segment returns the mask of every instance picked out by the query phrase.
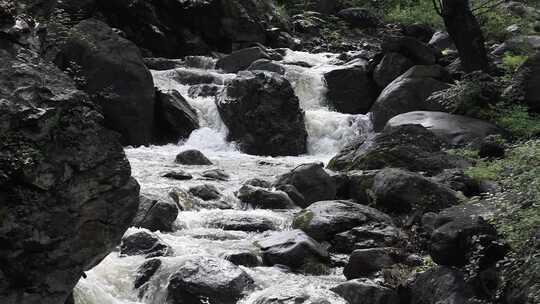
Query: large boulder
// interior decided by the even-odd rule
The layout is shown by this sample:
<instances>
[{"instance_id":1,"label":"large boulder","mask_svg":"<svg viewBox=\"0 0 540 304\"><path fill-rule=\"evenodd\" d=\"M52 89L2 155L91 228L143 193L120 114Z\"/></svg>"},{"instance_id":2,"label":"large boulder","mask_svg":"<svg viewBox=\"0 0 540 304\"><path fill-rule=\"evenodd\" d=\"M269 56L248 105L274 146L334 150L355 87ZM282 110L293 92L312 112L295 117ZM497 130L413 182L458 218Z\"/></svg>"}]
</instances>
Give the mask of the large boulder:
<instances>
[{"instance_id":1,"label":"large boulder","mask_svg":"<svg viewBox=\"0 0 540 304\"><path fill-rule=\"evenodd\" d=\"M371 109L373 124L376 131L381 131L388 120L397 115L413 111L442 111L443 107L439 104L426 102L426 99L434 92L444 90L450 85L442 81L447 80L448 72L441 67L435 66L414 66L402 75L389 84L381 93Z\"/></svg>"},{"instance_id":2,"label":"large boulder","mask_svg":"<svg viewBox=\"0 0 540 304\"><path fill-rule=\"evenodd\" d=\"M288 28L287 22L277 14L277 10L273 1L237 0L196 1L192 0L186 1L167 0L161 1L140 1L135 2L119 0L96 0L98 10L108 24L123 31L127 37L141 47L149 55L171 58L177 58L189 55L196 55L209 54L212 50L229 54L238 43L246 44L256 42L265 43L267 39L267 29L274 27Z\"/></svg>"},{"instance_id":3,"label":"large boulder","mask_svg":"<svg viewBox=\"0 0 540 304\"><path fill-rule=\"evenodd\" d=\"M384 223L370 223L355 227L350 230L336 234L331 241L332 246L332 250L342 253L349 253L355 250L382 247L387 247L396 246L406 239L405 234L400 231L400 229L390 224Z\"/></svg>"},{"instance_id":4,"label":"large boulder","mask_svg":"<svg viewBox=\"0 0 540 304\"><path fill-rule=\"evenodd\" d=\"M375 202L378 207L392 213L407 213L412 211L435 212L458 204L460 201L456 193L452 190L443 185L438 183L419 174L397 169L388 168L380 171L375 177L372 190L375 197Z\"/></svg>"},{"instance_id":5,"label":"large boulder","mask_svg":"<svg viewBox=\"0 0 540 304\"><path fill-rule=\"evenodd\" d=\"M246 69L254 62L260 59L268 59L271 57L260 47L254 47L243 49L236 51L220 59L216 63L216 68L220 69L227 73L236 73L242 70Z\"/></svg>"},{"instance_id":6,"label":"large boulder","mask_svg":"<svg viewBox=\"0 0 540 304\"><path fill-rule=\"evenodd\" d=\"M423 43L419 40L412 37L402 36L397 37L390 37L385 40L381 46L384 52L394 52L399 53L405 56L413 61L417 65L432 65L436 63L436 51L427 45Z\"/></svg>"},{"instance_id":7,"label":"large boulder","mask_svg":"<svg viewBox=\"0 0 540 304\"><path fill-rule=\"evenodd\" d=\"M293 269L302 270L309 272L312 268L316 268L318 264L329 263L329 254L323 246L300 230L287 231L279 232L256 242L256 245L261 248L265 264L272 266L278 264L285 265Z\"/></svg>"},{"instance_id":8,"label":"large boulder","mask_svg":"<svg viewBox=\"0 0 540 304\"><path fill-rule=\"evenodd\" d=\"M357 7L352 7L339 11L337 15L344 20L350 24L355 27L364 28L371 28L379 26L382 22L378 16L374 12L374 11L367 8Z\"/></svg>"},{"instance_id":9,"label":"large boulder","mask_svg":"<svg viewBox=\"0 0 540 304\"><path fill-rule=\"evenodd\" d=\"M128 256L138 255L142 255L148 258L163 256L168 256L173 254L172 248L167 244L162 241L155 235L144 231L140 231L126 236L122 238L122 242L120 246L120 254Z\"/></svg>"},{"instance_id":10,"label":"large boulder","mask_svg":"<svg viewBox=\"0 0 540 304\"><path fill-rule=\"evenodd\" d=\"M336 156L330 161L328 167L333 170L367 170L380 169L388 167L400 168L415 172L424 172L430 175L437 175L445 169L460 168L465 168L471 165L466 160L461 157L442 152L443 142L432 132L419 125L403 125L393 128L388 128L371 140L360 145L354 145L346 147Z\"/></svg>"},{"instance_id":11,"label":"large boulder","mask_svg":"<svg viewBox=\"0 0 540 304\"><path fill-rule=\"evenodd\" d=\"M226 260L208 256L185 256L176 267L175 273L170 277L168 287L168 303L175 304L201 304L205 303L220 304L235 304L252 286L253 280L247 273L237 266Z\"/></svg>"},{"instance_id":12,"label":"large boulder","mask_svg":"<svg viewBox=\"0 0 540 304\"><path fill-rule=\"evenodd\" d=\"M373 73L373 78L374 80L380 88L384 88L401 75L414 66L414 62L400 53L390 52L386 53L382 59L376 67Z\"/></svg>"},{"instance_id":13,"label":"large boulder","mask_svg":"<svg viewBox=\"0 0 540 304\"><path fill-rule=\"evenodd\" d=\"M278 177L273 186L279 187L285 185L293 185L303 197L303 201L305 205L300 205L300 207L306 207L315 202L318 201L335 199L336 195L336 187L331 177L324 169L322 163L315 163L311 164L305 164L301 165L289 172Z\"/></svg>"},{"instance_id":14,"label":"large boulder","mask_svg":"<svg viewBox=\"0 0 540 304\"><path fill-rule=\"evenodd\" d=\"M68 297L82 274L96 265L117 246L136 213L139 199L139 186L131 176L130 167L117 135L103 127L103 118L86 94L76 89L72 80L51 64L37 59L27 51L16 56L4 49L9 44L3 37L0 52L0 109L0 221L0 303L54 304L63 303Z\"/></svg>"},{"instance_id":15,"label":"large boulder","mask_svg":"<svg viewBox=\"0 0 540 304\"><path fill-rule=\"evenodd\" d=\"M535 54L530 56L520 67L514 76L511 87L504 92L506 96L516 101L526 104L530 110L536 113L540 113L540 52L536 52Z\"/></svg>"},{"instance_id":16,"label":"large boulder","mask_svg":"<svg viewBox=\"0 0 540 304\"><path fill-rule=\"evenodd\" d=\"M416 124L421 125L433 133L450 146L465 146L472 143L478 144L486 137L490 135L504 135L505 133L502 129L488 122L473 118L459 115L455 115L442 112L416 111L397 115L388 121L385 128L390 128L410 124Z\"/></svg>"},{"instance_id":17,"label":"large boulder","mask_svg":"<svg viewBox=\"0 0 540 304\"><path fill-rule=\"evenodd\" d=\"M177 217L179 212L177 205L174 202L154 197L150 195L141 195L139 207L137 214L133 221L132 226L145 228L151 231L173 231L173 224Z\"/></svg>"},{"instance_id":18,"label":"large boulder","mask_svg":"<svg viewBox=\"0 0 540 304\"><path fill-rule=\"evenodd\" d=\"M293 227L304 231L310 236L318 241L328 241L333 239L336 234L349 230L355 227L370 223L384 223L390 225L394 224L392 219L387 215L373 208L348 201L321 201L313 204L296 215L293 222Z\"/></svg>"},{"instance_id":19,"label":"large boulder","mask_svg":"<svg viewBox=\"0 0 540 304\"><path fill-rule=\"evenodd\" d=\"M368 68L368 63L364 60L360 60L359 62L330 71L324 74L324 78L327 86L326 98L330 106L338 112L352 114L364 114L368 112L378 95L378 89L372 78L371 74Z\"/></svg>"},{"instance_id":20,"label":"large boulder","mask_svg":"<svg viewBox=\"0 0 540 304\"><path fill-rule=\"evenodd\" d=\"M176 144L180 139L189 137L190 133L199 128L197 113L186 100L178 91L174 90L162 91L164 90L157 90L156 94L155 115L155 124L156 128L154 137L156 142L161 143L172 143Z\"/></svg>"},{"instance_id":21,"label":"large boulder","mask_svg":"<svg viewBox=\"0 0 540 304\"><path fill-rule=\"evenodd\" d=\"M496 228L484 219L481 212L482 210L473 205L466 205L462 206L458 206L442 211L435 219L433 228L436 229L432 232L428 244L428 250L434 261L440 265L462 267L472 262L477 263L477 267L481 270L487 269L503 258L508 249L507 245L499 237Z\"/></svg>"},{"instance_id":22,"label":"large boulder","mask_svg":"<svg viewBox=\"0 0 540 304\"><path fill-rule=\"evenodd\" d=\"M464 274L457 270L446 267L435 267L417 275L407 287L410 291L410 304L416 304L435 303L456 304L471 303L467 301L472 295L471 289L467 285L465 281Z\"/></svg>"},{"instance_id":23,"label":"large boulder","mask_svg":"<svg viewBox=\"0 0 540 304\"><path fill-rule=\"evenodd\" d=\"M220 115L229 130L228 139L238 143L242 151L249 154L274 156L283 155L298 155L306 152L306 146L307 134L304 123L304 114L300 108L298 100L289 82L278 74L267 72L243 72L227 84L224 94L216 100Z\"/></svg>"},{"instance_id":24,"label":"large boulder","mask_svg":"<svg viewBox=\"0 0 540 304\"><path fill-rule=\"evenodd\" d=\"M352 252L348 262L343 271L345 277L349 280L369 276L379 271L401 262L404 260L404 255L399 249L388 247L383 247L379 248L359 249Z\"/></svg>"},{"instance_id":25,"label":"large boulder","mask_svg":"<svg viewBox=\"0 0 540 304\"><path fill-rule=\"evenodd\" d=\"M175 161L176 163L184 165L212 165L212 163L203 153L198 150L186 150L182 152L181 152L176 156Z\"/></svg>"},{"instance_id":26,"label":"large boulder","mask_svg":"<svg viewBox=\"0 0 540 304\"><path fill-rule=\"evenodd\" d=\"M330 290L335 292L347 300L351 304L399 304L400 300L397 292L389 288L376 283L374 281L366 279L355 279L340 284Z\"/></svg>"},{"instance_id":27,"label":"large boulder","mask_svg":"<svg viewBox=\"0 0 540 304\"><path fill-rule=\"evenodd\" d=\"M65 43L61 44L59 51L55 58L55 62L62 70L70 70L80 81L80 87L92 97L102 107L106 126L122 134L123 144L130 145L143 145L151 143L154 124L154 86L152 76L146 67L139 50L132 42L121 37L111 28L103 22L92 19L87 19L78 24L71 29Z\"/></svg>"}]
</instances>

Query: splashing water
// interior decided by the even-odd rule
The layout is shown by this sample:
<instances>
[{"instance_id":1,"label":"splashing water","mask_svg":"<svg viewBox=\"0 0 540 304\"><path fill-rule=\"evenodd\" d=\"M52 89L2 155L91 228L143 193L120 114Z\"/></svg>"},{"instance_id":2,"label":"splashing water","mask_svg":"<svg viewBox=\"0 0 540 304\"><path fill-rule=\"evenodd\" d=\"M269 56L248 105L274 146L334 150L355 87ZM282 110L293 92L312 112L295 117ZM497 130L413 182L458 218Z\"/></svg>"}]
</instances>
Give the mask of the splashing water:
<instances>
[{"instance_id":1,"label":"splashing water","mask_svg":"<svg viewBox=\"0 0 540 304\"><path fill-rule=\"evenodd\" d=\"M234 193L246 179L257 178L273 181L276 176L288 172L302 163L326 162L346 144L359 135L370 132L371 126L367 115L352 115L339 113L329 109L325 99L326 89L323 74L336 68L337 54L315 54L287 51L282 63L286 69L285 77L290 81L305 113L305 122L308 135L308 154L297 157L270 157L246 155L240 152L234 144L226 141L227 128L221 119L213 97L190 97L188 92L191 86L182 82L180 75L187 75L192 79L202 79L213 84L222 85L229 79L235 78L235 74L223 74L214 70L215 60L203 57L186 58L186 67L174 70L152 72L156 87L165 90L173 89L180 92L198 113L201 127L177 145L152 146L126 149L127 156L131 163L133 175L141 185L141 193L166 196L170 189L176 187L186 190L193 186L207 183L215 186L223 193L223 200L238 208L230 210L181 211L174 225L179 228L173 233L155 233L158 237L173 248L176 256L162 258L163 264L158 274L153 277L143 298L138 298L138 291L132 288L137 269L144 261L143 257L120 257L118 252L113 252L98 265L87 273L87 278L80 281L75 290L76 304L166 304L168 279L179 259L187 255L207 255L218 256L243 250L259 250L255 241L276 232L255 233L223 230L213 224L227 218L253 218L266 220L279 230L290 230L295 211L256 210L241 210ZM260 295L299 292L311 295L316 300L318 296L331 300L333 304L347 303L328 290L345 279L340 268L334 268L331 274L323 276L310 276L286 272L274 267L240 267L254 279L256 289L237 303L242 304L253 304ZM190 149L199 149L215 164L209 166L184 166L173 163L177 153ZM207 180L201 176L205 170L218 168L225 170L232 177L227 181ZM191 181L178 181L160 177L164 172L179 169L187 171L195 177ZM130 228L126 234L130 234L143 229ZM303 62L306 67L289 64Z\"/></svg>"}]
</instances>

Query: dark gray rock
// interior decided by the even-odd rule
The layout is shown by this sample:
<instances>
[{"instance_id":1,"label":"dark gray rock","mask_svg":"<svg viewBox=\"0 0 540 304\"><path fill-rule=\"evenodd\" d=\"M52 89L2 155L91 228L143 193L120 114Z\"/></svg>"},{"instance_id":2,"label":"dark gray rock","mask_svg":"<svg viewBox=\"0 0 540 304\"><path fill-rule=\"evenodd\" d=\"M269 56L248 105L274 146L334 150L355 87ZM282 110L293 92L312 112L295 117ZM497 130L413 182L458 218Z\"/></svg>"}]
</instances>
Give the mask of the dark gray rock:
<instances>
[{"instance_id":1,"label":"dark gray rock","mask_svg":"<svg viewBox=\"0 0 540 304\"><path fill-rule=\"evenodd\" d=\"M168 301L173 304L201 304L205 303L220 304L234 304L252 287L253 281L251 277L239 267L226 260L208 256L189 256L184 258L176 267L175 273L170 277L168 287Z\"/></svg>"},{"instance_id":2,"label":"dark gray rock","mask_svg":"<svg viewBox=\"0 0 540 304\"><path fill-rule=\"evenodd\" d=\"M371 109L374 127L376 131L382 130L387 122L392 118L400 114L415 111L443 111L443 106L436 103L430 103L426 102L427 98L434 92L443 90L449 87L449 84L443 82L449 74L441 66L414 66L387 86L379 96Z\"/></svg>"},{"instance_id":3,"label":"dark gray rock","mask_svg":"<svg viewBox=\"0 0 540 304\"><path fill-rule=\"evenodd\" d=\"M433 34L433 35L431 39L428 44L437 50L442 51L448 49L455 49L455 46L452 39L448 33L442 31L438 31Z\"/></svg>"},{"instance_id":4,"label":"dark gray rock","mask_svg":"<svg viewBox=\"0 0 540 304\"><path fill-rule=\"evenodd\" d=\"M454 191L419 174L397 169L388 168L380 171L375 177L373 185L373 191L376 198L376 206L391 213L408 213L414 211L429 212L427 211L437 212L441 210L459 204L460 200Z\"/></svg>"},{"instance_id":5,"label":"dark gray rock","mask_svg":"<svg viewBox=\"0 0 540 304\"><path fill-rule=\"evenodd\" d=\"M359 226L371 223L384 223L390 225L394 224L392 219L387 215L373 208L348 201L320 201L313 204L295 216L293 224L293 228L301 229L313 238L320 242L332 240L336 234L346 231Z\"/></svg>"},{"instance_id":6,"label":"dark gray rock","mask_svg":"<svg viewBox=\"0 0 540 304\"><path fill-rule=\"evenodd\" d=\"M218 60L216 64L216 67L228 73L236 73L242 70L246 69L254 62L260 59L270 59L270 56L260 47L252 47L250 48L242 49L234 52Z\"/></svg>"},{"instance_id":7,"label":"dark gray rock","mask_svg":"<svg viewBox=\"0 0 540 304\"><path fill-rule=\"evenodd\" d=\"M371 140L364 143L353 143L345 148L329 162L328 167L333 170L371 170L389 167L400 168L415 172L424 172L428 175L437 175L445 169L460 168L466 168L471 165L464 158L441 151L444 143L431 132L419 125L403 125L398 127L386 129Z\"/></svg>"},{"instance_id":8,"label":"dark gray rock","mask_svg":"<svg viewBox=\"0 0 540 304\"><path fill-rule=\"evenodd\" d=\"M245 185L252 186L256 187L265 188L267 189L272 187L272 185L269 181L258 178L254 178L247 180L242 184Z\"/></svg>"},{"instance_id":9,"label":"dark gray rock","mask_svg":"<svg viewBox=\"0 0 540 304\"><path fill-rule=\"evenodd\" d=\"M468 197L475 196L480 194L480 186L478 182L469 176L461 169L447 169L439 174L433 177L433 180L439 183L444 185L452 190L461 192Z\"/></svg>"},{"instance_id":10,"label":"dark gray rock","mask_svg":"<svg viewBox=\"0 0 540 304\"><path fill-rule=\"evenodd\" d=\"M220 169L210 169L212 170L207 170L202 173L202 177L213 180L228 181L230 178L229 174L227 174L224 170Z\"/></svg>"},{"instance_id":11,"label":"dark gray rock","mask_svg":"<svg viewBox=\"0 0 540 304\"><path fill-rule=\"evenodd\" d=\"M412 37L403 37L391 37L385 40L381 46L384 52L394 52L399 53L405 56L413 61L417 65L432 65L436 63L436 51L427 45L416 39Z\"/></svg>"},{"instance_id":12,"label":"dark gray rock","mask_svg":"<svg viewBox=\"0 0 540 304\"><path fill-rule=\"evenodd\" d=\"M174 188L169 192L169 196L178 206L178 208L184 211L196 211L204 209L231 209L234 207L232 205L224 200L220 200L221 196L219 192L216 194L215 190L218 190L213 188L207 189L203 186L201 187L196 186L194 190L194 194L188 191L183 190L178 188ZM195 195L196 194L200 194L204 197L213 199L205 200Z\"/></svg>"},{"instance_id":13,"label":"dark gray rock","mask_svg":"<svg viewBox=\"0 0 540 304\"><path fill-rule=\"evenodd\" d=\"M141 255L145 256L145 258L150 258L162 256L169 256L173 254L173 251L171 247L162 241L156 236L152 234L147 232L141 231L130 235L123 238L120 247L120 254L128 256Z\"/></svg>"},{"instance_id":14,"label":"dark gray rock","mask_svg":"<svg viewBox=\"0 0 540 304\"><path fill-rule=\"evenodd\" d=\"M351 229L347 231L336 234L331 241L333 251L344 253L349 253L357 249L364 249L382 247L390 247L399 245L399 243L405 241L406 237L404 233L403 233L395 226L383 223L369 223Z\"/></svg>"},{"instance_id":15,"label":"dark gray rock","mask_svg":"<svg viewBox=\"0 0 540 304\"><path fill-rule=\"evenodd\" d=\"M134 283L134 289L138 289L148 282L156 273L162 265L162 261L158 258L154 258L146 261L140 266L137 268Z\"/></svg>"},{"instance_id":16,"label":"dark gray rock","mask_svg":"<svg viewBox=\"0 0 540 304\"><path fill-rule=\"evenodd\" d=\"M89 101L89 97L75 88L74 82L49 62L38 60L28 49L16 55L18 46L9 44L6 39L2 39L0 74L0 194L0 261L0 303L50 304L63 303L67 299L83 272L93 268L117 246L122 236L131 223L138 207L139 186L131 176L130 167L116 134L107 130L103 125L103 118L97 106Z\"/></svg>"},{"instance_id":17,"label":"dark gray rock","mask_svg":"<svg viewBox=\"0 0 540 304\"><path fill-rule=\"evenodd\" d=\"M175 90L161 91L163 90L156 90L155 113L155 133L154 138L157 143L178 143L179 139L186 138L195 130L200 127L198 120L197 113L179 92Z\"/></svg>"},{"instance_id":18,"label":"dark gray rock","mask_svg":"<svg viewBox=\"0 0 540 304\"><path fill-rule=\"evenodd\" d=\"M266 289L256 296L253 303L260 304L335 304L349 304L347 301L332 291L322 288L315 289L311 288L292 288L288 285L281 284Z\"/></svg>"},{"instance_id":19,"label":"dark gray rock","mask_svg":"<svg viewBox=\"0 0 540 304\"><path fill-rule=\"evenodd\" d=\"M203 185L196 186L189 188L189 190L188 191L195 196L200 198L206 201L211 200L216 200L222 197L222 195L220 191L213 185L209 184L205 184Z\"/></svg>"},{"instance_id":20,"label":"dark gray rock","mask_svg":"<svg viewBox=\"0 0 540 304\"><path fill-rule=\"evenodd\" d=\"M212 220L208 225L209 227L214 228L219 228L225 230L234 231L257 232L263 232L273 230L277 230L276 225L272 221L265 217L261 216L250 215L236 214L228 214Z\"/></svg>"},{"instance_id":21,"label":"dark gray rock","mask_svg":"<svg viewBox=\"0 0 540 304\"><path fill-rule=\"evenodd\" d=\"M520 102L528 106L531 111L535 113L540 113L540 52L537 52L530 56L520 67L513 77L512 84L505 92L506 97L516 102Z\"/></svg>"},{"instance_id":22,"label":"dark gray rock","mask_svg":"<svg viewBox=\"0 0 540 304\"><path fill-rule=\"evenodd\" d=\"M201 152L197 150L187 150L180 153L176 156L175 162L180 164L187 165L212 165L212 162Z\"/></svg>"},{"instance_id":23,"label":"dark gray rock","mask_svg":"<svg viewBox=\"0 0 540 304\"><path fill-rule=\"evenodd\" d=\"M441 112L415 111L398 115L394 117L387 122L386 127L393 127L410 124L417 124L421 125L433 133L438 137L451 146L465 146L472 143L477 145L486 137L490 135L504 135L505 133L502 129L488 122L473 118L459 115L455 115Z\"/></svg>"},{"instance_id":24,"label":"dark gray rock","mask_svg":"<svg viewBox=\"0 0 540 304\"><path fill-rule=\"evenodd\" d=\"M317 264L324 264L329 262L329 254L323 246L300 230L293 230L275 233L270 236L256 242L256 245L261 248L265 265L273 266L277 264L286 265L292 269L308 271Z\"/></svg>"},{"instance_id":25,"label":"dark gray rock","mask_svg":"<svg viewBox=\"0 0 540 304\"><path fill-rule=\"evenodd\" d=\"M274 186L278 187L282 185L293 185L304 198L305 205L300 205L300 207L306 207L316 201L329 200L336 198L336 188L331 177L324 169L322 163L314 163L312 164L303 164L294 169L290 172L283 175L279 176L274 184ZM300 203L295 201L296 204Z\"/></svg>"},{"instance_id":26,"label":"dark gray rock","mask_svg":"<svg viewBox=\"0 0 540 304\"><path fill-rule=\"evenodd\" d=\"M298 190L294 185L286 184L276 185L276 189L285 192L294 203L297 206L306 206L306 203L305 198Z\"/></svg>"},{"instance_id":27,"label":"dark gray rock","mask_svg":"<svg viewBox=\"0 0 540 304\"><path fill-rule=\"evenodd\" d=\"M396 291L367 279L355 279L340 284L337 286L332 288L331 290L338 294L348 301L351 304L400 304L400 299Z\"/></svg>"},{"instance_id":28,"label":"dark gray rock","mask_svg":"<svg viewBox=\"0 0 540 304\"><path fill-rule=\"evenodd\" d=\"M297 207L294 203L285 192L281 191L271 191L263 188L245 185L238 190L237 195L240 201L251 206L255 208L268 209L291 209Z\"/></svg>"},{"instance_id":29,"label":"dark gray rock","mask_svg":"<svg viewBox=\"0 0 540 304\"><path fill-rule=\"evenodd\" d=\"M471 292L465 282L464 275L458 270L446 267L435 267L420 274L409 284L410 296L410 303L413 304L436 303L455 304L459 304L470 303L466 300L471 297Z\"/></svg>"},{"instance_id":30,"label":"dark gray rock","mask_svg":"<svg viewBox=\"0 0 540 304\"><path fill-rule=\"evenodd\" d=\"M139 50L132 42L119 36L106 24L100 21L92 19L87 19L71 28L69 38L61 47L54 60L59 67L64 70L72 68L74 64L81 68L76 76L84 80L79 86L92 97L102 107L106 126L122 134L124 145L142 145L151 143L154 124L154 86L152 77L145 65Z\"/></svg>"},{"instance_id":31,"label":"dark gray rock","mask_svg":"<svg viewBox=\"0 0 540 304\"><path fill-rule=\"evenodd\" d=\"M238 266L253 267L257 267L262 265L262 259L257 253L249 251L240 251L242 252L238 252L228 253L223 255L223 258Z\"/></svg>"},{"instance_id":32,"label":"dark gray rock","mask_svg":"<svg viewBox=\"0 0 540 304\"><path fill-rule=\"evenodd\" d=\"M138 227L145 228L151 231L160 231L169 232L173 230L173 224L177 217L179 212L177 205L174 202L154 197L150 195L141 195L139 207L137 214L133 221L133 226Z\"/></svg>"},{"instance_id":33,"label":"dark gray rock","mask_svg":"<svg viewBox=\"0 0 540 304\"><path fill-rule=\"evenodd\" d=\"M391 52L386 54L385 54L380 63L376 67L373 73L373 78L377 84L380 88L384 88L389 85L389 84L408 70L414 65L414 62L400 53Z\"/></svg>"},{"instance_id":34,"label":"dark gray rock","mask_svg":"<svg viewBox=\"0 0 540 304\"><path fill-rule=\"evenodd\" d=\"M216 100L219 112L229 130L228 139L238 143L242 151L249 154L274 156L283 155L298 155L306 152L306 146L307 134L304 123L304 114L300 108L298 100L289 82L284 78L274 73L256 71L258 72L243 72L227 84L224 94Z\"/></svg>"},{"instance_id":35,"label":"dark gray rock","mask_svg":"<svg viewBox=\"0 0 540 304\"><path fill-rule=\"evenodd\" d=\"M330 71L324 74L324 78L327 86L326 98L330 106L338 112L352 114L364 114L368 112L378 96L378 88L373 80L369 70L367 61L363 60L354 64Z\"/></svg>"},{"instance_id":36,"label":"dark gray rock","mask_svg":"<svg viewBox=\"0 0 540 304\"><path fill-rule=\"evenodd\" d=\"M254 71L258 70L261 71L267 71L276 73L282 75L284 75L286 71L284 67L280 64L275 62L268 59L261 59L254 61L247 69L247 70Z\"/></svg>"},{"instance_id":37,"label":"dark gray rock","mask_svg":"<svg viewBox=\"0 0 540 304\"><path fill-rule=\"evenodd\" d=\"M159 58L144 58L144 62L148 69L155 70L169 70L178 68L182 67L184 63L180 60L179 59Z\"/></svg>"},{"instance_id":38,"label":"dark gray rock","mask_svg":"<svg viewBox=\"0 0 540 304\"><path fill-rule=\"evenodd\" d=\"M386 247L382 248L359 249L352 252L350 256L348 264L345 267L343 271L345 276L348 280L369 276L383 269L399 263L404 260L404 256L402 252L395 248Z\"/></svg>"},{"instance_id":39,"label":"dark gray rock","mask_svg":"<svg viewBox=\"0 0 540 304\"><path fill-rule=\"evenodd\" d=\"M174 171L170 171L163 174L162 177L163 177L176 180L189 180L193 178L193 176L189 173L185 171L181 170L178 170Z\"/></svg>"}]
</instances>

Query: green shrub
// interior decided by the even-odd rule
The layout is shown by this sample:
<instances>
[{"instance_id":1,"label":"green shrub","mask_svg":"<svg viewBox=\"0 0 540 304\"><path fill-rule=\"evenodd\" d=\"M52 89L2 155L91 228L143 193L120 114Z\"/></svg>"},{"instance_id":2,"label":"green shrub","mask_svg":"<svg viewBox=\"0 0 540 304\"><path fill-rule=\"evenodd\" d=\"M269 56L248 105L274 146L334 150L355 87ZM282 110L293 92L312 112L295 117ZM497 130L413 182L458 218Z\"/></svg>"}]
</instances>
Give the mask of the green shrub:
<instances>
[{"instance_id":1,"label":"green shrub","mask_svg":"<svg viewBox=\"0 0 540 304\"><path fill-rule=\"evenodd\" d=\"M509 131L515 136L521 138L530 138L539 134L540 134L540 116L529 112L526 106L517 104L508 106L500 103L493 112L493 116L491 119L494 123L504 128Z\"/></svg>"},{"instance_id":2,"label":"green shrub","mask_svg":"<svg viewBox=\"0 0 540 304\"><path fill-rule=\"evenodd\" d=\"M502 60L503 60L503 64L505 68L508 72L512 73L516 72L519 67L528 59L528 55L524 55L514 54L510 52L506 52Z\"/></svg>"}]
</instances>

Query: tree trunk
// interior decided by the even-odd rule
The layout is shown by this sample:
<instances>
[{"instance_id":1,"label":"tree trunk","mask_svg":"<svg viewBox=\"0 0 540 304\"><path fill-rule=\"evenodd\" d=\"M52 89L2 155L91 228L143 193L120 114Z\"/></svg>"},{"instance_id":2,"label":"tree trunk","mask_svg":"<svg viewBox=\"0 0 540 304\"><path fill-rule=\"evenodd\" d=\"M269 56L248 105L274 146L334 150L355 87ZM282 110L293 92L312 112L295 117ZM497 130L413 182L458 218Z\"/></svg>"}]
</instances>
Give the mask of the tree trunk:
<instances>
[{"instance_id":1,"label":"tree trunk","mask_svg":"<svg viewBox=\"0 0 540 304\"><path fill-rule=\"evenodd\" d=\"M441 11L447 31L453 40L459 53L463 69L468 73L473 71L480 70L488 72L488 61L485 46L485 41L480 26L470 8L469 0L442 0L442 7Z\"/></svg>"}]
</instances>

